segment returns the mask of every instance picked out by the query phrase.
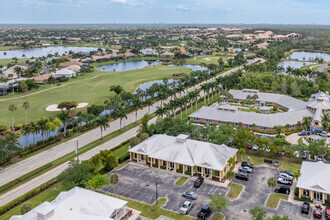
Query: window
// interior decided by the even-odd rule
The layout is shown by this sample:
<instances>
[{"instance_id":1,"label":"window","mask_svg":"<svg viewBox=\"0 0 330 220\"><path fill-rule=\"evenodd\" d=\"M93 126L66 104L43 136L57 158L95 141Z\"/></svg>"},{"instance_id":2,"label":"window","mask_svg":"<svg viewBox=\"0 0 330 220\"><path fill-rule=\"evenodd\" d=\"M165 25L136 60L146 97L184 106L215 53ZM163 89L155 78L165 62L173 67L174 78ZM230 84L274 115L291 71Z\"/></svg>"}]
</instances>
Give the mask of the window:
<instances>
[{"instance_id":1,"label":"window","mask_svg":"<svg viewBox=\"0 0 330 220\"><path fill-rule=\"evenodd\" d=\"M134 153L134 159L137 159L137 153Z\"/></svg>"},{"instance_id":2,"label":"window","mask_svg":"<svg viewBox=\"0 0 330 220\"><path fill-rule=\"evenodd\" d=\"M227 165L224 169L224 172L228 171L227 170Z\"/></svg>"},{"instance_id":3,"label":"window","mask_svg":"<svg viewBox=\"0 0 330 220\"><path fill-rule=\"evenodd\" d=\"M179 169L182 170L183 170L183 165L181 164L179 164Z\"/></svg>"},{"instance_id":4,"label":"window","mask_svg":"<svg viewBox=\"0 0 330 220\"><path fill-rule=\"evenodd\" d=\"M207 124L208 123L211 123L213 121L209 119L206 119Z\"/></svg>"},{"instance_id":5,"label":"window","mask_svg":"<svg viewBox=\"0 0 330 220\"><path fill-rule=\"evenodd\" d=\"M193 120L197 121L201 120L198 118L193 118Z\"/></svg>"},{"instance_id":6,"label":"window","mask_svg":"<svg viewBox=\"0 0 330 220\"><path fill-rule=\"evenodd\" d=\"M163 166L166 166L166 161L163 161Z\"/></svg>"}]
</instances>

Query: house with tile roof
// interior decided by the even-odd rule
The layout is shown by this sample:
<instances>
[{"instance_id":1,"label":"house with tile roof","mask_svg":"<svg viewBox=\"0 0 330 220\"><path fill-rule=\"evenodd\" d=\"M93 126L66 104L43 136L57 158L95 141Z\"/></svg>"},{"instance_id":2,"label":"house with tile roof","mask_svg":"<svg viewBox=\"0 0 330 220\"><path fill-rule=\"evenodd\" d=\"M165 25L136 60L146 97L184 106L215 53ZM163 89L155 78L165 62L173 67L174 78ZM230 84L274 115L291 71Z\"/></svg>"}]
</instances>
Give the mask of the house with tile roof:
<instances>
[{"instance_id":1,"label":"house with tile roof","mask_svg":"<svg viewBox=\"0 0 330 220\"><path fill-rule=\"evenodd\" d=\"M214 180L220 180L224 178L226 172L231 169L227 161L231 158L237 159L237 149L229 147L223 144L222 145L218 145L206 142L198 141L190 139L188 135L181 134L176 137L161 134L157 134L128 150L130 153L130 160L136 162L146 164L150 166L156 167L168 170L173 170L193 176L193 175L204 176Z\"/></svg>"}]
</instances>

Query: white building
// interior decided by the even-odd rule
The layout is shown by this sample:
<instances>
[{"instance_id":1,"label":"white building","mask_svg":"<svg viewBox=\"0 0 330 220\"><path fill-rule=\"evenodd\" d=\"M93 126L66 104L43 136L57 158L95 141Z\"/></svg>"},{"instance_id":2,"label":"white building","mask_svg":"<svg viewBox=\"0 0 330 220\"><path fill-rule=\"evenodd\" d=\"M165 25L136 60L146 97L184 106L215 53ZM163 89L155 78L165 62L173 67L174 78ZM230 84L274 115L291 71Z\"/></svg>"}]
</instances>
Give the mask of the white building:
<instances>
[{"instance_id":1,"label":"white building","mask_svg":"<svg viewBox=\"0 0 330 220\"><path fill-rule=\"evenodd\" d=\"M126 201L109 196L89 190L84 189L79 187L75 187L69 191L60 193L56 199L51 202L45 202L23 215L15 215L10 218L10 220L116 220L127 219L134 220L134 215L127 217L131 212L126 206L127 202Z\"/></svg>"},{"instance_id":2,"label":"white building","mask_svg":"<svg viewBox=\"0 0 330 220\"><path fill-rule=\"evenodd\" d=\"M76 76L76 72L72 70L66 69L65 68L60 70L59 70L54 73L53 75L56 75L70 78L74 76Z\"/></svg>"}]
</instances>

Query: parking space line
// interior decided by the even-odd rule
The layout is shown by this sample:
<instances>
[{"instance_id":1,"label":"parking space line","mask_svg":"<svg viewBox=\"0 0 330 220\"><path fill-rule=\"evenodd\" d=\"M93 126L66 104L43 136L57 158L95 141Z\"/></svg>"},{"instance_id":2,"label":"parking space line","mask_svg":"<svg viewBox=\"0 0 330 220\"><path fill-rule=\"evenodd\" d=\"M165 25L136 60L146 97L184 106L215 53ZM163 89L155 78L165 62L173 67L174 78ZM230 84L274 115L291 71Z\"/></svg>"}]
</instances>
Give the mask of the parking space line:
<instances>
[{"instance_id":1,"label":"parking space line","mask_svg":"<svg viewBox=\"0 0 330 220\"><path fill-rule=\"evenodd\" d=\"M211 194L213 189L215 185L214 184L208 192L208 194Z\"/></svg>"}]
</instances>

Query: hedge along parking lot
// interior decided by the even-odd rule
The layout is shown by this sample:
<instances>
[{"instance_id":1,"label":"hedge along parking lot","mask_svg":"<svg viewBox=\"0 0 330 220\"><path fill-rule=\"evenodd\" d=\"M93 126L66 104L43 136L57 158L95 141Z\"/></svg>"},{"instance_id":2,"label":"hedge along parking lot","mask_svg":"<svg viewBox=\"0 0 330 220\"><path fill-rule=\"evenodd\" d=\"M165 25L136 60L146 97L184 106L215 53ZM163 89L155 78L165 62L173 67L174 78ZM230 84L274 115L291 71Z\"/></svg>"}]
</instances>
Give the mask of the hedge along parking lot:
<instances>
[{"instance_id":1,"label":"hedge along parking lot","mask_svg":"<svg viewBox=\"0 0 330 220\"><path fill-rule=\"evenodd\" d=\"M158 193L158 197L165 197L168 201L163 207L164 209L175 212L179 212L179 210L184 201L189 200L181 196L184 191L192 191L198 193L198 199L194 201L195 205L191 212L187 215L194 217L196 217L202 206L208 204L211 200L211 195L224 195L228 192L228 188L205 182L203 184L200 188L194 188L193 185L194 179L190 178L182 185L176 185L176 182L183 176L173 171L170 173L157 168L152 168L142 167L132 163L130 163L121 169L112 171L108 174L115 173L119 175L119 182L115 188L111 185L101 188L102 191L112 193L127 198L151 205L156 201L156 184L157 182Z\"/></svg>"}]
</instances>

